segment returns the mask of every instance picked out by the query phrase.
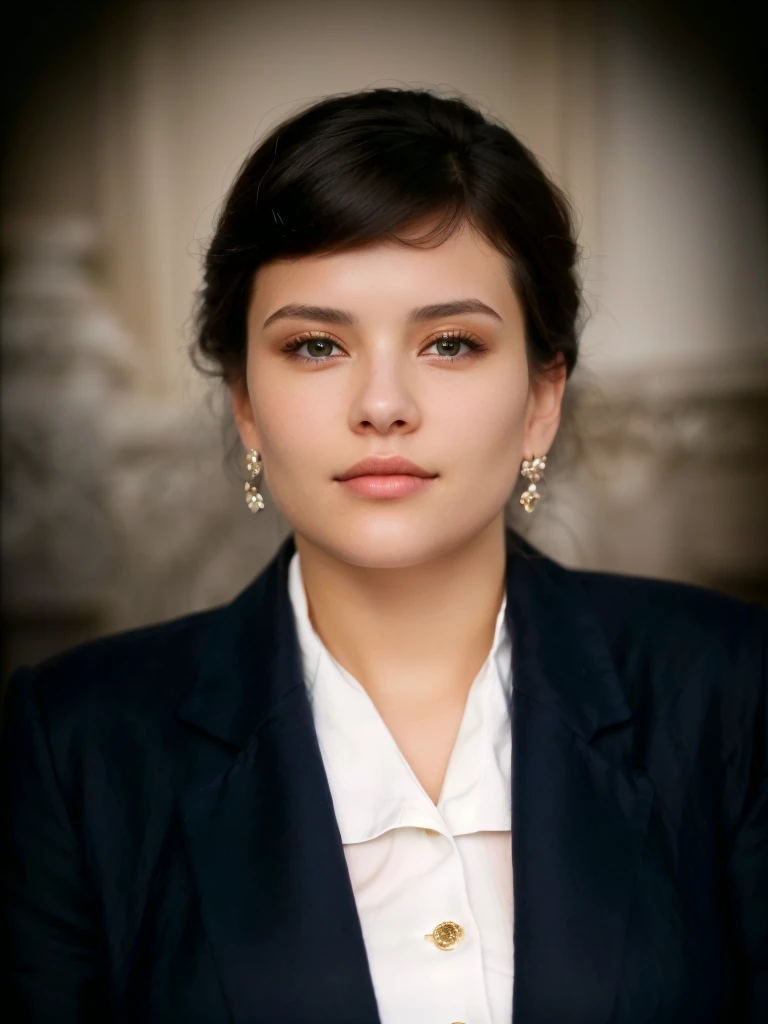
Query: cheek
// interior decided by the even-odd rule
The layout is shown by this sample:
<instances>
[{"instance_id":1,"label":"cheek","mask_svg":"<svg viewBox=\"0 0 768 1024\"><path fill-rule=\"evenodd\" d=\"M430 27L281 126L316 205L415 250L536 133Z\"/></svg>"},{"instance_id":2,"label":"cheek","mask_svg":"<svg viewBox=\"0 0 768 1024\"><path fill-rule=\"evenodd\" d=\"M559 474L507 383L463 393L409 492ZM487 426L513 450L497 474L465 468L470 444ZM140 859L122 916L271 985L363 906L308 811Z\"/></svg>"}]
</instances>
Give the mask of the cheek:
<instances>
[{"instance_id":1,"label":"cheek","mask_svg":"<svg viewBox=\"0 0 768 1024\"><path fill-rule=\"evenodd\" d=\"M500 455L508 457L509 447L521 439L524 429L528 393L527 378L515 372L499 369L475 381L464 380L465 386L434 397L433 411L460 448L471 453L482 462L495 459Z\"/></svg>"},{"instance_id":2,"label":"cheek","mask_svg":"<svg viewBox=\"0 0 768 1024\"><path fill-rule=\"evenodd\" d=\"M319 451L327 447L327 426L333 416L334 404L321 394L320 389L297 387L295 382L283 384L278 380L267 381L264 376L258 384L259 375L254 372L254 381L250 391L254 412L254 419L263 445L265 461L273 465L282 464L285 469L300 462L309 463L316 459Z\"/></svg>"}]
</instances>

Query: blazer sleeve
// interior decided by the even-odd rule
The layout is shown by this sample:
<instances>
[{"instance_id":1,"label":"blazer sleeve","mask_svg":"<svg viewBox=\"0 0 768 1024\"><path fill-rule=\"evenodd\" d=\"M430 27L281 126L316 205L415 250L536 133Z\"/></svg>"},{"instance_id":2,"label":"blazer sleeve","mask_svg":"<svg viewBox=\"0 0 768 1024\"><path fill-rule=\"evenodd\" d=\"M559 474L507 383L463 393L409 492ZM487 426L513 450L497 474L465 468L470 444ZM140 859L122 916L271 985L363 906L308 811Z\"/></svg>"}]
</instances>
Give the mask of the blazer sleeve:
<instances>
[{"instance_id":1,"label":"blazer sleeve","mask_svg":"<svg viewBox=\"0 0 768 1024\"><path fill-rule=\"evenodd\" d=\"M3 925L8 953L2 957L2 1000L19 1014L13 1019L43 1024L79 1024L97 1020L106 1024L111 1020L103 947L100 942L96 901L88 883L82 847L53 761L37 668L17 668L8 681L3 711L0 780L2 805L2 863Z\"/></svg>"},{"instance_id":2,"label":"blazer sleeve","mask_svg":"<svg viewBox=\"0 0 768 1024\"><path fill-rule=\"evenodd\" d=\"M758 621L757 644L751 643L747 662L740 662L754 680L755 657L757 661L757 697L750 702L749 715L744 717L738 748L744 755L735 758L745 779L745 795L738 825L727 847L726 871L727 903L735 949L729 951L736 959L736 985L739 1008L732 1020L752 1024L764 1024L768 1019L768 616L762 608L753 606ZM756 693L743 676L739 681L745 692Z\"/></svg>"}]
</instances>

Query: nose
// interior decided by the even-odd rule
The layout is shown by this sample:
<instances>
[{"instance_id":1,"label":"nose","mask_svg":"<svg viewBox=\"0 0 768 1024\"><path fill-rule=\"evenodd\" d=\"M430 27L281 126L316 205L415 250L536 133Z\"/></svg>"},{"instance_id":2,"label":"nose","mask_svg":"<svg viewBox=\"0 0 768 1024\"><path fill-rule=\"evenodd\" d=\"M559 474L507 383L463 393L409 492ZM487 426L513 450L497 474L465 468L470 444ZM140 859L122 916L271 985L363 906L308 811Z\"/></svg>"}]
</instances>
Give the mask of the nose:
<instances>
[{"instance_id":1,"label":"nose","mask_svg":"<svg viewBox=\"0 0 768 1024\"><path fill-rule=\"evenodd\" d=\"M378 433L387 434L394 426L402 430L412 430L421 422L421 412L410 367L390 349L386 352L375 354L360 364L352 384L352 396L349 410L350 426L354 431L372 427Z\"/></svg>"}]
</instances>

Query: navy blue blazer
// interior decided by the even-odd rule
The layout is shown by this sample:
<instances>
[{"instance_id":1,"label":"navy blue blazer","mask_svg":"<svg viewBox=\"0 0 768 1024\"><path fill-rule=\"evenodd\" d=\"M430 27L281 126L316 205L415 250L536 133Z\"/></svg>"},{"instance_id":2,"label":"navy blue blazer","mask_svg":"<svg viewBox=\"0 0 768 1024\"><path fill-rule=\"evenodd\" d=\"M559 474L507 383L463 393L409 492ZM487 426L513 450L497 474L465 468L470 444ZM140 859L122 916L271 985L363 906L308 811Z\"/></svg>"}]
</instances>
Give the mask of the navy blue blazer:
<instances>
[{"instance_id":1,"label":"navy blue blazer","mask_svg":"<svg viewBox=\"0 0 768 1024\"><path fill-rule=\"evenodd\" d=\"M2 761L6 914L11 950L3 959L2 1005L15 998L19 1020L53 1023L128 1021L146 1024L380 1024L362 932L308 701L287 587L287 564L296 546L291 534L261 574L231 604L87 643L12 676L7 693ZM515 944L513 1024L764 1024L768 1019L768 942L767 615L760 607L689 585L563 568L507 530L506 584L513 657L511 790Z\"/></svg>"}]
</instances>

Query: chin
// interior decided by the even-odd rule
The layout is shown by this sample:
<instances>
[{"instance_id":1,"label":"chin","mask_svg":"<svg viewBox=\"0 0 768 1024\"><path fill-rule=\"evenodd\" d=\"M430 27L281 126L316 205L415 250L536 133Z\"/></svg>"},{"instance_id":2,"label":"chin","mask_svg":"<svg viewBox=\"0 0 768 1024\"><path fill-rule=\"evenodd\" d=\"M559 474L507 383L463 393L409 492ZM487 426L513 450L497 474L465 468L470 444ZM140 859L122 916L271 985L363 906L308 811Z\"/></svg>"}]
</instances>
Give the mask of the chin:
<instances>
[{"instance_id":1,"label":"chin","mask_svg":"<svg viewBox=\"0 0 768 1024\"><path fill-rule=\"evenodd\" d=\"M295 527L308 541L333 557L348 564L369 568L404 568L416 565L444 556L468 541L482 529L484 524L462 523L458 518L448 515L444 518L423 511L409 516L399 512L363 509L358 513L336 518L324 529L322 517L315 517L305 530L299 526ZM444 523L440 529L436 528L436 521Z\"/></svg>"}]
</instances>

